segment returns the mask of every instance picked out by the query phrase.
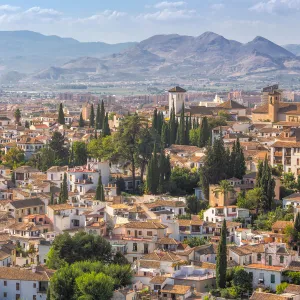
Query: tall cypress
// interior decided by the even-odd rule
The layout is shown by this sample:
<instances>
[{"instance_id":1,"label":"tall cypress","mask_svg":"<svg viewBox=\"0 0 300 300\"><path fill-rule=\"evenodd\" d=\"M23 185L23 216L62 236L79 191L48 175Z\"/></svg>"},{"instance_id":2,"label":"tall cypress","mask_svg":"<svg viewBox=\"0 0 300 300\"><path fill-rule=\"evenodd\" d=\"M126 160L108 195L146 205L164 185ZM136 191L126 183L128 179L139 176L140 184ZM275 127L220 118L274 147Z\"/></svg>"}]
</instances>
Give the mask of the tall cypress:
<instances>
[{"instance_id":1,"label":"tall cypress","mask_svg":"<svg viewBox=\"0 0 300 300\"><path fill-rule=\"evenodd\" d=\"M200 131L199 146L200 148L205 147L210 137L209 127L208 124L207 117L204 117L202 120L200 127Z\"/></svg>"},{"instance_id":2,"label":"tall cypress","mask_svg":"<svg viewBox=\"0 0 300 300\"><path fill-rule=\"evenodd\" d=\"M226 221L224 218L223 224L221 230L221 234L219 242L217 251L216 272L216 282L217 288L225 288L226 286L226 281L227 261L227 247L226 249L227 240L226 242L227 236L227 232Z\"/></svg>"},{"instance_id":3,"label":"tall cypress","mask_svg":"<svg viewBox=\"0 0 300 300\"><path fill-rule=\"evenodd\" d=\"M171 109L169 125L169 136L170 140L169 145L171 145L175 143L176 139L177 129L176 120L174 104L174 100L173 102L173 105Z\"/></svg>"},{"instance_id":4,"label":"tall cypress","mask_svg":"<svg viewBox=\"0 0 300 300\"><path fill-rule=\"evenodd\" d=\"M158 118L157 109L155 108L153 113L152 122L152 129L155 129L157 132L158 128Z\"/></svg>"},{"instance_id":5,"label":"tall cypress","mask_svg":"<svg viewBox=\"0 0 300 300\"><path fill-rule=\"evenodd\" d=\"M101 174L99 174L98 183L96 189L95 200L101 201L103 202L105 201L104 192L104 188L102 182L102 178Z\"/></svg>"},{"instance_id":6,"label":"tall cypress","mask_svg":"<svg viewBox=\"0 0 300 300\"><path fill-rule=\"evenodd\" d=\"M190 126L189 119L191 118L186 117L185 132L185 139L184 143L185 145L189 145L189 138Z\"/></svg>"},{"instance_id":7,"label":"tall cypress","mask_svg":"<svg viewBox=\"0 0 300 300\"><path fill-rule=\"evenodd\" d=\"M157 127L157 131L160 136L162 132L162 127L164 123L164 117L162 112L161 112L159 113L158 114Z\"/></svg>"},{"instance_id":8,"label":"tall cypress","mask_svg":"<svg viewBox=\"0 0 300 300\"><path fill-rule=\"evenodd\" d=\"M99 124L100 128L98 129L102 129L103 127L103 126L105 119L105 113L106 115L105 110L105 108L103 99L102 98L101 104L100 115L100 119Z\"/></svg>"},{"instance_id":9,"label":"tall cypress","mask_svg":"<svg viewBox=\"0 0 300 300\"><path fill-rule=\"evenodd\" d=\"M62 103L60 103L58 115L58 122L59 124L64 125L65 123L65 118L64 114L63 107Z\"/></svg>"},{"instance_id":10,"label":"tall cypress","mask_svg":"<svg viewBox=\"0 0 300 300\"><path fill-rule=\"evenodd\" d=\"M184 145L185 143L185 113L184 104L182 104L181 112L180 117L180 121L178 130L177 134L178 138L177 144Z\"/></svg>"},{"instance_id":11,"label":"tall cypress","mask_svg":"<svg viewBox=\"0 0 300 300\"><path fill-rule=\"evenodd\" d=\"M91 108L89 119L90 121L90 127L94 127L95 125L95 118L94 107L92 103Z\"/></svg>"},{"instance_id":12,"label":"tall cypress","mask_svg":"<svg viewBox=\"0 0 300 300\"><path fill-rule=\"evenodd\" d=\"M79 126L80 127L84 127L84 122L83 118L82 113L80 113Z\"/></svg>"},{"instance_id":13,"label":"tall cypress","mask_svg":"<svg viewBox=\"0 0 300 300\"><path fill-rule=\"evenodd\" d=\"M98 103L97 107L96 116L96 129L100 129L101 125L100 127L101 121L101 115L100 106Z\"/></svg>"},{"instance_id":14,"label":"tall cypress","mask_svg":"<svg viewBox=\"0 0 300 300\"><path fill-rule=\"evenodd\" d=\"M102 132L102 136L104 137L110 135L111 135L111 133L108 121L108 113L106 113L103 124Z\"/></svg>"},{"instance_id":15,"label":"tall cypress","mask_svg":"<svg viewBox=\"0 0 300 300\"><path fill-rule=\"evenodd\" d=\"M54 195L52 191L51 196L49 203L50 205L54 205Z\"/></svg>"},{"instance_id":16,"label":"tall cypress","mask_svg":"<svg viewBox=\"0 0 300 300\"><path fill-rule=\"evenodd\" d=\"M161 135L161 146L162 148L166 148L168 146L169 140L169 130L168 125L164 122L162 126Z\"/></svg>"}]
</instances>

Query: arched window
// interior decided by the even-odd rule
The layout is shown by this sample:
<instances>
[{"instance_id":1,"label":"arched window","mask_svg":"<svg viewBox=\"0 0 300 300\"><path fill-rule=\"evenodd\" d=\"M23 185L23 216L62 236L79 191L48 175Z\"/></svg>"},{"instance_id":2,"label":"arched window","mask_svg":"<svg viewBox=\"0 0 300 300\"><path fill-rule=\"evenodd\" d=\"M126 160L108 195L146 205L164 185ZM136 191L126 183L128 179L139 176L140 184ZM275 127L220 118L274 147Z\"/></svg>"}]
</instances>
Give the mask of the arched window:
<instances>
[{"instance_id":1,"label":"arched window","mask_svg":"<svg viewBox=\"0 0 300 300\"><path fill-rule=\"evenodd\" d=\"M269 259L269 266L272 266L272 256L270 254Z\"/></svg>"},{"instance_id":2,"label":"arched window","mask_svg":"<svg viewBox=\"0 0 300 300\"><path fill-rule=\"evenodd\" d=\"M280 263L284 263L284 256L281 255L280 258Z\"/></svg>"}]
</instances>

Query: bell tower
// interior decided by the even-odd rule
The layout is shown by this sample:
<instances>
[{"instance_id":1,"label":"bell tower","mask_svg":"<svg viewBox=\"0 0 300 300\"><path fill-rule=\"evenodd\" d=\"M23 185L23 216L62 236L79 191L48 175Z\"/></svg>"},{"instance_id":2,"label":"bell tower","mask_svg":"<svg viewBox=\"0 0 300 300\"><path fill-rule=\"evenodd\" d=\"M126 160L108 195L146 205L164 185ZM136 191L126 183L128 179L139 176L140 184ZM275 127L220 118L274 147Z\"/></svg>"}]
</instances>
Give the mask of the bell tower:
<instances>
[{"instance_id":1,"label":"bell tower","mask_svg":"<svg viewBox=\"0 0 300 300\"><path fill-rule=\"evenodd\" d=\"M169 116L171 115L171 111L174 103L174 105L175 115L179 113L180 112L182 108L182 104L185 104L185 96L186 90L178 86L176 86L168 91L169 95Z\"/></svg>"},{"instance_id":2,"label":"bell tower","mask_svg":"<svg viewBox=\"0 0 300 300\"><path fill-rule=\"evenodd\" d=\"M273 123L278 121L278 113L279 105L281 101L281 94L278 92L276 91L272 93L269 93L268 98L268 115L271 122L273 122Z\"/></svg>"}]
</instances>

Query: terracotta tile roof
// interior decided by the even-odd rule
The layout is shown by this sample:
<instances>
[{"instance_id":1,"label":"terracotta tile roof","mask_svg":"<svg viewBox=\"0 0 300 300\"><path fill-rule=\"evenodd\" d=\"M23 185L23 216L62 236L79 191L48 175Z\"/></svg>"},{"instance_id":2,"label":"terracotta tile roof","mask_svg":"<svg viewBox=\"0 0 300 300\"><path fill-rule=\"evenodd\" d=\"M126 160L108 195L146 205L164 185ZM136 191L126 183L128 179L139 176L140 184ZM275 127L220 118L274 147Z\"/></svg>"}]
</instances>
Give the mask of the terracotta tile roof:
<instances>
[{"instance_id":1,"label":"terracotta tile roof","mask_svg":"<svg viewBox=\"0 0 300 300\"><path fill-rule=\"evenodd\" d=\"M161 289L161 293L167 293L180 295L184 295L189 292L191 288L190 286L178 285L165 285L163 289Z\"/></svg>"},{"instance_id":2,"label":"terracotta tile roof","mask_svg":"<svg viewBox=\"0 0 300 300\"><path fill-rule=\"evenodd\" d=\"M300 201L300 193L298 192L296 193L294 193L290 195L283 198L284 199L286 199L296 201Z\"/></svg>"},{"instance_id":3,"label":"terracotta tile roof","mask_svg":"<svg viewBox=\"0 0 300 300\"><path fill-rule=\"evenodd\" d=\"M69 209L73 209L74 207L72 205L65 203L67 204L60 204L52 205L48 205L48 208L50 208L55 211L65 210Z\"/></svg>"},{"instance_id":4,"label":"terracotta tile roof","mask_svg":"<svg viewBox=\"0 0 300 300\"><path fill-rule=\"evenodd\" d=\"M49 281L50 279L49 273L45 271L38 271L38 269L35 273L31 270L23 269L12 267L1 267L0 270L0 279L14 280L35 281Z\"/></svg>"},{"instance_id":5,"label":"terracotta tile roof","mask_svg":"<svg viewBox=\"0 0 300 300\"><path fill-rule=\"evenodd\" d=\"M278 271L282 271L284 268L280 266L272 266L261 264L250 264L244 267L247 268L254 269L269 270Z\"/></svg>"},{"instance_id":6,"label":"terracotta tile roof","mask_svg":"<svg viewBox=\"0 0 300 300\"><path fill-rule=\"evenodd\" d=\"M148 229L163 229L167 228L167 226L153 221L142 222L134 221L135 222L131 222L124 225L125 228L131 228Z\"/></svg>"},{"instance_id":7,"label":"terracotta tile roof","mask_svg":"<svg viewBox=\"0 0 300 300\"><path fill-rule=\"evenodd\" d=\"M232 100L229 100L225 102L221 104L220 103L217 107L219 108L230 109L246 109L246 107L242 105L237 102Z\"/></svg>"},{"instance_id":8,"label":"terracotta tile roof","mask_svg":"<svg viewBox=\"0 0 300 300\"><path fill-rule=\"evenodd\" d=\"M197 252L197 254L201 255L216 254L217 252L217 245L215 244L207 244L209 245L205 245L199 246L195 248L195 252Z\"/></svg>"},{"instance_id":9,"label":"terracotta tile roof","mask_svg":"<svg viewBox=\"0 0 300 300\"><path fill-rule=\"evenodd\" d=\"M140 259L145 260L163 261L181 261L181 258L175 254L171 252L165 252L161 251L163 252L155 252L148 254L147 254Z\"/></svg>"},{"instance_id":10,"label":"terracotta tile roof","mask_svg":"<svg viewBox=\"0 0 300 300\"><path fill-rule=\"evenodd\" d=\"M160 262L154 261L148 261L140 260L140 268L156 269L159 269L160 267Z\"/></svg>"},{"instance_id":11,"label":"terracotta tile roof","mask_svg":"<svg viewBox=\"0 0 300 300\"><path fill-rule=\"evenodd\" d=\"M159 239L157 243L162 245L164 244L173 245L177 245L180 243L178 242L173 238L165 237L160 239Z\"/></svg>"},{"instance_id":12,"label":"terracotta tile roof","mask_svg":"<svg viewBox=\"0 0 300 300\"><path fill-rule=\"evenodd\" d=\"M300 285L289 284L285 290L283 291L286 293L293 293L299 295L300 295Z\"/></svg>"},{"instance_id":13,"label":"terracotta tile roof","mask_svg":"<svg viewBox=\"0 0 300 300\"><path fill-rule=\"evenodd\" d=\"M298 261L293 261L289 264L290 265L286 267L286 270L292 271L296 271L299 272L300 270L300 262Z\"/></svg>"},{"instance_id":14,"label":"terracotta tile roof","mask_svg":"<svg viewBox=\"0 0 300 300\"><path fill-rule=\"evenodd\" d=\"M146 207L151 208L163 206L176 207L184 207L187 205L182 201L178 201L162 200L158 200L152 203L149 203L145 204Z\"/></svg>"},{"instance_id":15,"label":"terracotta tile roof","mask_svg":"<svg viewBox=\"0 0 300 300\"><path fill-rule=\"evenodd\" d=\"M150 281L151 284L162 284L166 281L167 277L163 276L157 276L153 277Z\"/></svg>"},{"instance_id":16,"label":"terracotta tile roof","mask_svg":"<svg viewBox=\"0 0 300 300\"><path fill-rule=\"evenodd\" d=\"M250 298L250 300L280 300L289 299L289 297L287 296L279 295L270 293L260 292L255 291Z\"/></svg>"},{"instance_id":17,"label":"terracotta tile roof","mask_svg":"<svg viewBox=\"0 0 300 300\"><path fill-rule=\"evenodd\" d=\"M272 226L272 230L277 229L285 229L286 227L290 225L291 226L295 225L294 224L294 222L292 221L276 221Z\"/></svg>"}]
</instances>

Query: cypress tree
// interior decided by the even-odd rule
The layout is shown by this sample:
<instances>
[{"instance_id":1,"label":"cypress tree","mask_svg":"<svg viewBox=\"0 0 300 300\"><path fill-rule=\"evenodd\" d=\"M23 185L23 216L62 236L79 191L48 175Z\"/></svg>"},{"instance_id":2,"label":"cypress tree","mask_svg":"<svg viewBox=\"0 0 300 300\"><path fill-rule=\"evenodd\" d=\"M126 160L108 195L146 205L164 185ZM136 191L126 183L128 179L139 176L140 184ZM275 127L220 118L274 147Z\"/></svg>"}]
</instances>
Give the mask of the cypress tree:
<instances>
[{"instance_id":1,"label":"cypress tree","mask_svg":"<svg viewBox=\"0 0 300 300\"><path fill-rule=\"evenodd\" d=\"M95 200L99 200L100 202L102 195L101 197L102 189L102 178L100 174L99 175L97 187L96 189Z\"/></svg>"},{"instance_id":2,"label":"cypress tree","mask_svg":"<svg viewBox=\"0 0 300 300\"><path fill-rule=\"evenodd\" d=\"M182 104L182 108L181 111L179 127L177 133L177 144L184 145L185 143L185 125L185 111L184 104Z\"/></svg>"},{"instance_id":3,"label":"cypress tree","mask_svg":"<svg viewBox=\"0 0 300 300\"><path fill-rule=\"evenodd\" d=\"M63 106L62 103L60 103L58 115L58 122L59 124L64 125L65 123L65 118L63 110Z\"/></svg>"},{"instance_id":4,"label":"cypress tree","mask_svg":"<svg viewBox=\"0 0 300 300\"><path fill-rule=\"evenodd\" d=\"M294 242L298 243L299 245L299 241L298 234L300 231L300 213L298 212L295 219L294 226L295 235L294 238Z\"/></svg>"},{"instance_id":5,"label":"cypress tree","mask_svg":"<svg viewBox=\"0 0 300 300\"><path fill-rule=\"evenodd\" d=\"M104 137L106 136L111 135L110 129L108 121L108 113L106 113L103 124L102 132L102 136Z\"/></svg>"},{"instance_id":6,"label":"cypress tree","mask_svg":"<svg viewBox=\"0 0 300 300\"><path fill-rule=\"evenodd\" d=\"M176 120L174 104L174 100L170 115L169 128L169 139L170 137L169 145L171 145L175 143L176 139L177 129Z\"/></svg>"},{"instance_id":7,"label":"cypress tree","mask_svg":"<svg viewBox=\"0 0 300 300\"><path fill-rule=\"evenodd\" d=\"M217 288L225 288L226 286L226 281L227 261L227 250L226 246L227 240L226 242L227 232L226 221L224 218L223 224L221 229L221 233L220 240L218 246L217 252L216 271L216 282Z\"/></svg>"},{"instance_id":8,"label":"cypress tree","mask_svg":"<svg viewBox=\"0 0 300 300\"><path fill-rule=\"evenodd\" d=\"M158 118L157 109L155 108L153 113L152 122L152 129L156 129L154 130L158 131Z\"/></svg>"},{"instance_id":9,"label":"cypress tree","mask_svg":"<svg viewBox=\"0 0 300 300\"><path fill-rule=\"evenodd\" d=\"M101 192L101 200L99 201L104 202L105 202L105 196L104 187L102 183Z\"/></svg>"},{"instance_id":10,"label":"cypress tree","mask_svg":"<svg viewBox=\"0 0 300 300\"><path fill-rule=\"evenodd\" d=\"M103 129L103 125L105 120L105 108L103 98L101 102L100 117L100 122L99 120L100 128L98 129Z\"/></svg>"},{"instance_id":11,"label":"cypress tree","mask_svg":"<svg viewBox=\"0 0 300 300\"><path fill-rule=\"evenodd\" d=\"M235 169L236 155L236 142L234 141L232 148L232 150L230 154L230 162L228 166L228 172L227 174L229 178L233 177L235 173Z\"/></svg>"},{"instance_id":12,"label":"cypress tree","mask_svg":"<svg viewBox=\"0 0 300 300\"><path fill-rule=\"evenodd\" d=\"M74 150L73 145L72 145L69 158L69 164L70 166L74 166Z\"/></svg>"},{"instance_id":13,"label":"cypress tree","mask_svg":"<svg viewBox=\"0 0 300 300\"><path fill-rule=\"evenodd\" d=\"M165 182L169 182L171 175L171 165L170 158L169 154L166 158L165 163Z\"/></svg>"},{"instance_id":14,"label":"cypress tree","mask_svg":"<svg viewBox=\"0 0 300 300\"><path fill-rule=\"evenodd\" d=\"M158 134L161 135L162 131L162 127L164 123L164 117L162 112L158 113L157 129Z\"/></svg>"},{"instance_id":15,"label":"cypress tree","mask_svg":"<svg viewBox=\"0 0 300 300\"><path fill-rule=\"evenodd\" d=\"M54 205L54 194L52 193L51 192L50 205Z\"/></svg>"},{"instance_id":16,"label":"cypress tree","mask_svg":"<svg viewBox=\"0 0 300 300\"><path fill-rule=\"evenodd\" d=\"M168 145L169 137L169 133L167 124L165 122L162 124L161 137L161 146L163 149L167 147Z\"/></svg>"},{"instance_id":17,"label":"cypress tree","mask_svg":"<svg viewBox=\"0 0 300 300\"><path fill-rule=\"evenodd\" d=\"M208 124L207 117L204 117L202 120L200 127L200 131L199 146L200 148L205 147L210 137L209 127Z\"/></svg>"},{"instance_id":18,"label":"cypress tree","mask_svg":"<svg viewBox=\"0 0 300 300\"><path fill-rule=\"evenodd\" d=\"M67 177L67 173L64 173L63 182L63 199L65 203L68 199L68 190Z\"/></svg>"},{"instance_id":19,"label":"cypress tree","mask_svg":"<svg viewBox=\"0 0 300 300\"><path fill-rule=\"evenodd\" d=\"M186 117L185 132L185 141L184 143L185 145L189 145L189 136L190 128L189 119L190 118Z\"/></svg>"},{"instance_id":20,"label":"cypress tree","mask_svg":"<svg viewBox=\"0 0 300 300\"><path fill-rule=\"evenodd\" d=\"M235 150L234 157L234 169L233 176L237 178L242 179L245 174L246 170L246 166L244 156L243 151L240 145L239 138L238 138L236 142L236 146L234 150Z\"/></svg>"},{"instance_id":21,"label":"cypress tree","mask_svg":"<svg viewBox=\"0 0 300 300\"><path fill-rule=\"evenodd\" d=\"M79 126L80 127L84 127L84 122L83 118L82 113L80 113Z\"/></svg>"},{"instance_id":22,"label":"cypress tree","mask_svg":"<svg viewBox=\"0 0 300 300\"><path fill-rule=\"evenodd\" d=\"M101 125L100 126L101 122L101 115L100 106L98 103L97 107L96 116L96 129L100 129Z\"/></svg>"},{"instance_id":23,"label":"cypress tree","mask_svg":"<svg viewBox=\"0 0 300 300\"><path fill-rule=\"evenodd\" d=\"M151 194L152 190L153 182L153 173L152 169L153 161L152 156L150 160L151 161L149 161L147 169L146 186L146 193Z\"/></svg>"},{"instance_id":24,"label":"cypress tree","mask_svg":"<svg viewBox=\"0 0 300 300\"><path fill-rule=\"evenodd\" d=\"M256 187L259 187L260 189L261 185L261 180L263 172L263 162L261 161L258 162L258 166L257 168L258 170L256 176Z\"/></svg>"},{"instance_id":25,"label":"cypress tree","mask_svg":"<svg viewBox=\"0 0 300 300\"><path fill-rule=\"evenodd\" d=\"M95 125L95 118L94 107L92 103L91 107L90 116L89 118L90 122L90 127L94 127Z\"/></svg>"}]
</instances>

